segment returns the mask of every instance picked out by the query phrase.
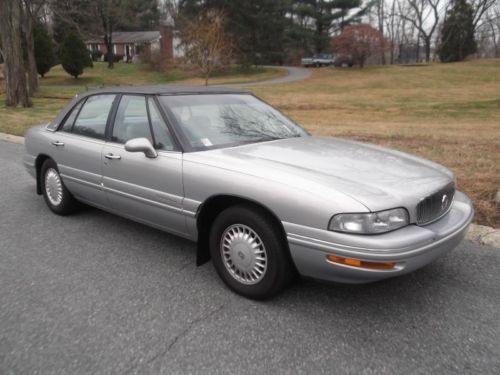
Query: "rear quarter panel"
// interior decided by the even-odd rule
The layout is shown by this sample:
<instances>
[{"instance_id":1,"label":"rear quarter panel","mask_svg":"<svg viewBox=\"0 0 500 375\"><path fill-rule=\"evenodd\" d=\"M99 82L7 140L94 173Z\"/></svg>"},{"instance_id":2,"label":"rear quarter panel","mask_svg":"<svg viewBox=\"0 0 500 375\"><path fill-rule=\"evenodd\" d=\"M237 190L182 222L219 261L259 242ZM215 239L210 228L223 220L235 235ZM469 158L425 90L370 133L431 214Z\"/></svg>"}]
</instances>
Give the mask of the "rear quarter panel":
<instances>
[{"instance_id":1,"label":"rear quarter panel","mask_svg":"<svg viewBox=\"0 0 500 375\"><path fill-rule=\"evenodd\" d=\"M53 140L53 132L46 130L46 124L40 124L29 129L25 135L25 151L24 160L25 166L30 166L34 167L36 158L40 155L46 155L53 158L54 156L53 150L50 146L50 144Z\"/></svg>"}]
</instances>

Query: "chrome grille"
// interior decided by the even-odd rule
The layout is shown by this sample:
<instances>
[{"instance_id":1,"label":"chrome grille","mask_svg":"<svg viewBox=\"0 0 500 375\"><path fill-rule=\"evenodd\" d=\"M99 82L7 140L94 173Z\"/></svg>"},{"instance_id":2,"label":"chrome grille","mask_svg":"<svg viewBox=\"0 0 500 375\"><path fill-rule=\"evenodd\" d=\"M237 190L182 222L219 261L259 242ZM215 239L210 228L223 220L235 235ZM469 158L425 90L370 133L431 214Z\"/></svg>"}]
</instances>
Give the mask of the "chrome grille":
<instances>
[{"instance_id":1,"label":"chrome grille","mask_svg":"<svg viewBox=\"0 0 500 375\"><path fill-rule=\"evenodd\" d=\"M452 203L455 191L454 183L450 183L438 191L427 197L422 200L417 206L417 224L421 225L429 223L439 218L445 214L449 209Z\"/></svg>"}]
</instances>

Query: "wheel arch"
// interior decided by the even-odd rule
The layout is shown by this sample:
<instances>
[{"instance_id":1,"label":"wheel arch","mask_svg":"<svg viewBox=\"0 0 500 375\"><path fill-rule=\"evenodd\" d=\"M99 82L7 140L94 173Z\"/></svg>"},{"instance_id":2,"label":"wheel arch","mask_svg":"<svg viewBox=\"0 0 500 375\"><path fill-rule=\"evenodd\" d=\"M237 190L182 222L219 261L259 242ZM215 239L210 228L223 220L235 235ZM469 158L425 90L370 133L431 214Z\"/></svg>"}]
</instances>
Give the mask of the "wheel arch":
<instances>
[{"instance_id":1,"label":"wheel arch","mask_svg":"<svg viewBox=\"0 0 500 375\"><path fill-rule=\"evenodd\" d=\"M49 159L53 160L51 157L45 154L39 154L36 159L35 161L36 177L36 191L38 195L42 195L41 172L41 169L44 162Z\"/></svg>"},{"instance_id":2,"label":"wheel arch","mask_svg":"<svg viewBox=\"0 0 500 375\"><path fill-rule=\"evenodd\" d=\"M286 251L292 265L295 267L288 245L286 233L283 224L276 214L268 206L249 198L236 195L224 194L219 194L207 198L198 208L196 217L197 217L196 223L198 232L197 247L197 256L196 263L198 267L210 260L209 241L209 237L210 229L216 217L224 210L232 206L242 204L246 204L266 213L276 226L284 243Z\"/></svg>"}]
</instances>

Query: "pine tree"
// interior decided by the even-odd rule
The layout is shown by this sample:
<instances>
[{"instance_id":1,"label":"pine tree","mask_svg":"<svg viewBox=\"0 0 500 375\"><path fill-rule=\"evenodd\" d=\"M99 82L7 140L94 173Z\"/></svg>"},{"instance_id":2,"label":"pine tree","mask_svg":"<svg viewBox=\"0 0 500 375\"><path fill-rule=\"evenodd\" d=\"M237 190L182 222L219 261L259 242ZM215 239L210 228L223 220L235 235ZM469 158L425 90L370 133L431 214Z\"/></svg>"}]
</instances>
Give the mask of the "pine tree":
<instances>
[{"instance_id":1,"label":"pine tree","mask_svg":"<svg viewBox=\"0 0 500 375\"><path fill-rule=\"evenodd\" d=\"M80 75L82 74L85 67L92 67L92 61L89 52L86 48L82 38L76 32L70 31L65 37L60 50L60 57L62 65L65 71L76 79Z\"/></svg>"},{"instance_id":2,"label":"pine tree","mask_svg":"<svg viewBox=\"0 0 500 375\"><path fill-rule=\"evenodd\" d=\"M44 24L36 24L34 28L34 39L35 57L38 75L39 73L42 78L46 74L55 63L55 57L52 40L49 35L46 28Z\"/></svg>"},{"instance_id":3,"label":"pine tree","mask_svg":"<svg viewBox=\"0 0 500 375\"><path fill-rule=\"evenodd\" d=\"M311 34L311 39L307 49L311 49L316 53L326 52L329 48L331 33L334 30L341 30L352 22L357 21L360 16L364 13L366 9L362 7L362 0L293 0L295 12L299 19L313 19ZM349 12L356 8L360 8L360 10L354 14L350 15Z\"/></svg>"},{"instance_id":4,"label":"pine tree","mask_svg":"<svg viewBox=\"0 0 500 375\"><path fill-rule=\"evenodd\" d=\"M287 49L302 49L308 52L320 53L328 51L332 32L340 30L351 23L358 21L367 9L362 0L213 0L179 0L179 23L182 29L183 19L194 19L210 9L219 9L224 11L228 19L227 32L232 35L238 49L237 53L240 61L243 65L283 62Z\"/></svg>"},{"instance_id":5,"label":"pine tree","mask_svg":"<svg viewBox=\"0 0 500 375\"><path fill-rule=\"evenodd\" d=\"M285 54L285 28L289 21L286 17L289 6L289 0L208 0L201 2L197 0L181 0L179 4L179 21L181 29L183 20L192 20L212 9L223 10L228 20L227 33L231 35L237 48L237 54L240 61L243 65L283 62Z\"/></svg>"},{"instance_id":6,"label":"pine tree","mask_svg":"<svg viewBox=\"0 0 500 375\"><path fill-rule=\"evenodd\" d=\"M464 0L453 0L453 4L448 12L441 31L441 41L439 49L439 56L442 62L448 62L463 61L469 55L476 52L477 46L474 36L473 15L473 8Z\"/></svg>"}]
</instances>

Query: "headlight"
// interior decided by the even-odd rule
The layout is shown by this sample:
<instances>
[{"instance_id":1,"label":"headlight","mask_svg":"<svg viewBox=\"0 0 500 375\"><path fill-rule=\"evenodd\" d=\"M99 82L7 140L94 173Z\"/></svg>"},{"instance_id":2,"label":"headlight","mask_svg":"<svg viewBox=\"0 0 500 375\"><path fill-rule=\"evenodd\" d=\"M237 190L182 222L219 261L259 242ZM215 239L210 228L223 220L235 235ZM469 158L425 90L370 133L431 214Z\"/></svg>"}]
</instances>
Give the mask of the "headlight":
<instances>
[{"instance_id":1,"label":"headlight","mask_svg":"<svg viewBox=\"0 0 500 375\"><path fill-rule=\"evenodd\" d=\"M335 215L330 221L328 229L334 231L358 234L374 234L388 232L405 226L409 224L409 216L407 210L403 208L397 208L388 210L371 213L348 213Z\"/></svg>"}]
</instances>

